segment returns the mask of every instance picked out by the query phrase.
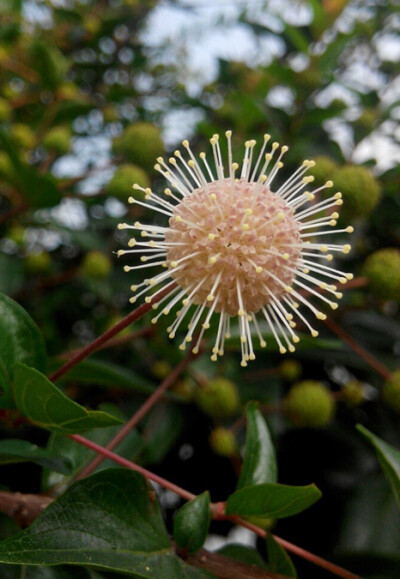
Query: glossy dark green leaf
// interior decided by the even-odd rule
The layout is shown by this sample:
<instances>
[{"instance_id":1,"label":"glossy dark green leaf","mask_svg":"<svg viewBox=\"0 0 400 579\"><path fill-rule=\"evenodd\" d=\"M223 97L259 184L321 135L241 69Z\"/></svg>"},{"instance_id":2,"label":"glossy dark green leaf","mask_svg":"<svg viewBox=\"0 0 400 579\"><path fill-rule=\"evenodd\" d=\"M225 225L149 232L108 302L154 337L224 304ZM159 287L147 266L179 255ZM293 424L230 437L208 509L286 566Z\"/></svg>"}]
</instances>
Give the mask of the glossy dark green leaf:
<instances>
[{"instance_id":1,"label":"glossy dark green leaf","mask_svg":"<svg viewBox=\"0 0 400 579\"><path fill-rule=\"evenodd\" d=\"M71 472L71 464L69 460L58 456L47 449L41 448L25 440L12 439L0 440L0 464L6 464L20 462L33 462L49 469L63 474L67 474Z\"/></svg>"},{"instance_id":2,"label":"glossy dark green leaf","mask_svg":"<svg viewBox=\"0 0 400 579\"><path fill-rule=\"evenodd\" d=\"M318 488L313 485L303 486L293 486L268 483L264 484L249 486L236 491L229 497L226 506L226 512L228 515L251 516L259 516L271 518L282 518L291 516L304 510L310 506L320 498L321 494Z\"/></svg>"},{"instance_id":3,"label":"glossy dark green leaf","mask_svg":"<svg viewBox=\"0 0 400 579\"><path fill-rule=\"evenodd\" d=\"M210 494L206 491L184 505L181 508L177 513L174 520L174 538L177 544L181 549L185 549L189 552L195 552L203 546L207 536L211 518L210 511Z\"/></svg>"},{"instance_id":4,"label":"glossy dark green leaf","mask_svg":"<svg viewBox=\"0 0 400 579\"><path fill-rule=\"evenodd\" d=\"M137 373L123 367L101 360L94 359L92 360L84 360L80 362L79 366L71 369L68 374L58 380L59 383L75 381L84 384L91 384L96 386L117 387L128 389L145 394L149 394L153 393L155 388L149 380L147 380ZM50 361L49 367L51 371L55 370L60 366L60 362Z\"/></svg>"},{"instance_id":5,"label":"glossy dark green leaf","mask_svg":"<svg viewBox=\"0 0 400 579\"><path fill-rule=\"evenodd\" d=\"M269 532L266 538L266 543L268 559L268 569L276 573L295 579L297 578L297 572L287 552L273 537Z\"/></svg>"},{"instance_id":6,"label":"glossy dark green leaf","mask_svg":"<svg viewBox=\"0 0 400 579\"><path fill-rule=\"evenodd\" d=\"M361 425L356 425L359 431L370 443L374 447L377 457L386 477L389 482L395 497L400 506L400 451L388 444Z\"/></svg>"},{"instance_id":7,"label":"glossy dark green leaf","mask_svg":"<svg viewBox=\"0 0 400 579\"><path fill-rule=\"evenodd\" d=\"M13 300L3 294L0 294L0 386L5 393L7 399L11 399L11 384L13 380L15 364L18 362L22 362L44 372L46 368L46 352L44 342L40 331L26 311Z\"/></svg>"},{"instance_id":8,"label":"glossy dark green leaf","mask_svg":"<svg viewBox=\"0 0 400 579\"><path fill-rule=\"evenodd\" d=\"M175 405L159 403L152 412L146 424L145 430L143 434L144 446L140 456L141 463L155 463L163 459L166 454L177 439L183 427L183 417L180 408Z\"/></svg>"},{"instance_id":9,"label":"glossy dark green leaf","mask_svg":"<svg viewBox=\"0 0 400 579\"><path fill-rule=\"evenodd\" d=\"M246 414L247 418L246 445L243 462L238 482L237 489L243 488L247 486L265 483L275 483L277 479L277 469L275 452L269 431L266 423L255 402L248 403Z\"/></svg>"},{"instance_id":10,"label":"glossy dark green leaf","mask_svg":"<svg viewBox=\"0 0 400 579\"><path fill-rule=\"evenodd\" d=\"M43 469L42 476L42 489L47 490L55 485L63 487L67 486L71 478L75 477L88 463L96 457L96 453L85 446L78 444L73 440L66 436L56 432L52 432L49 438L47 448L51 452L71 463L71 475L65 475L55 472L50 469ZM114 450L118 455L131 460L135 460L135 458L144 444L142 438L136 429L132 429L115 448ZM106 446L111 439L117 434L121 427L120 425L99 428L95 428L85 432L85 437L101 446ZM124 414L115 405L107 404L103 404L100 409L113 415L122 420L126 420ZM102 461L97 470L106 468L115 467L115 463L107 459Z\"/></svg>"},{"instance_id":11,"label":"glossy dark green leaf","mask_svg":"<svg viewBox=\"0 0 400 579\"><path fill-rule=\"evenodd\" d=\"M52 567L34 566L0 565L0 573L1 579L104 579L104 576L94 571L87 569L69 566Z\"/></svg>"},{"instance_id":12,"label":"glossy dark green leaf","mask_svg":"<svg viewBox=\"0 0 400 579\"><path fill-rule=\"evenodd\" d=\"M31 565L58 565L65 564L93 566L99 569L121 572L142 579L204 579L211 576L205 572L187 566L175 555L163 523L156 497L142 475L125 469L108 469L74 484L58 499L48 506L30 527L0 544L0 562Z\"/></svg>"},{"instance_id":13,"label":"glossy dark green leaf","mask_svg":"<svg viewBox=\"0 0 400 579\"><path fill-rule=\"evenodd\" d=\"M108 426L114 424L120 423L121 421L107 413L100 411L89 411L66 396L40 372L24 364L18 363L15 370L14 383L13 389L15 401L19 410L34 423L46 429L67 434L83 432L92 428Z\"/></svg>"}]
</instances>

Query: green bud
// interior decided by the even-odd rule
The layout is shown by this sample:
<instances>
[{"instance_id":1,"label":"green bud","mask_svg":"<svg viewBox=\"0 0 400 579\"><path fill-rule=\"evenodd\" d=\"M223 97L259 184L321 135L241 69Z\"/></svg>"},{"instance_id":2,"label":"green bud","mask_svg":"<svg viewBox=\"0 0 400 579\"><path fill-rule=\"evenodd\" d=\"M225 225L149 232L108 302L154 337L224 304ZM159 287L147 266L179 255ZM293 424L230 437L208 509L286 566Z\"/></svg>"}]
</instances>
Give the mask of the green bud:
<instances>
[{"instance_id":1,"label":"green bud","mask_svg":"<svg viewBox=\"0 0 400 579\"><path fill-rule=\"evenodd\" d=\"M370 255L365 262L362 271L369 281L369 287L374 294L386 300L392 300L400 302L400 250L393 248L385 248L377 251Z\"/></svg>"},{"instance_id":2,"label":"green bud","mask_svg":"<svg viewBox=\"0 0 400 579\"><path fill-rule=\"evenodd\" d=\"M0 150L0 177L1 177L5 180L9 181L13 181L13 180L15 176L14 167L11 161L9 156L4 152Z\"/></svg>"},{"instance_id":3,"label":"green bud","mask_svg":"<svg viewBox=\"0 0 400 579\"><path fill-rule=\"evenodd\" d=\"M221 377L212 379L203 386L197 390L196 397L196 401L199 407L208 415L215 418L220 418L230 416L237 410L239 403L239 396L237 388L235 384L229 380Z\"/></svg>"},{"instance_id":4,"label":"green bud","mask_svg":"<svg viewBox=\"0 0 400 579\"><path fill-rule=\"evenodd\" d=\"M392 374L391 378L384 383L383 390L383 399L386 405L400 415L400 370L395 370Z\"/></svg>"},{"instance_id":5,"label":"green bud","mask_svg":"<svg viewBox=\"0 0 400 579\"><path fill-rule=\"evenodd\" d=\"M112 263L109 257L97 250L94 250L87 253L82 261L81 270L85 276L97 279L103 279L107 277L111 273L112 267Z\"/></svg>"},{"instance_id":6,"label":"green bud","mask_svg":"<svg viewBox=\"0 0 400 579\"><path fill-rule=\"evenodd\" d=\"M364 400L364 388L362 383L356 380L352 380L343 385L341 391L342 399L350 406L357 406L361 404Z\"/></svg>"},{"instance_id":7,"label":"green bud","mask_svg":"<svg viewBox=\"0 0 400 579\"><path fill-rule=\"evenodd\" d=\"M0 98L0 121L4 121L8 120L11 116L12 112L12 109L9 103L6 99L2 98Z\"/></svg>"},{"instance_id":8,"label":"green bud","mask_svg":"<svg viewBox=\"0 0 400 579\"><path fill-rule=\"evenodd\" d=\"M41 251L43 252L34 253L27 255L25 259L25 263L27 270L31 273L36 274L40 274L47 273L51 268L51 258L49 252Z\"/></svg>"},{"instance_id":9,"label":"green bud","mask_svg":"<svg viewBox=\"0 0 400 579\"><path fill-rule=\"evenodd\" d=\"M378 181L374 178L366 167L354 165L346 165L335 172L332 178L336 190L341 192L343 196L343 205L341 209L341 218L347 221L359 217L364 218L368 216L372 213L379 201L381 196L381 190Z\"/></svg>"},{"instance_id":10,"label":"green bud","mask_svg":"<svg viewBox=\"0 0 400 579\"><path fill-rule=\"evenodd\" d=\"M134 165L124 164L119 166L111 179L106 186L106 192L110 195L114 196L121 200L126 201L131 196L132 196L140 200L144 198L144 193L139 190L131 188L136 183L142 187L145 188L149 187L149 180L147 174L141 168Z\"/></svg>"},{"instance_id":11,"label":"green bud","mask_svg":"<svg viewBox=\"0 0 400 579\"><path fill-rule=\"evenodd\" d=\"M71 132L68 128L60 126L50 129L44 137L42 142L44 146L48 149L56 152L61 155L65 154L69 151Z\"/></svg>"},{"instance_id":12,"label":"green bud","mask_svg":"<svg viewBox=\"0 0 400 579\"><path fill-rule=\"evenodd\" d=\"M36 143L36 139L35 134L32 130L27 124L19 123L14 123L11 128L11 133L14 140L19 147L27 149L31 149L35 147Z\"/></svg>"},{"instance_id":13,"label":"green bud","mask_svg":"<svg viewBox=\"0 0 400 579\"><path fill-rule=\"evenodd\" d=\"M279 372L280 376L284 379L292 382L299 379L302 373L302 368L301 364L297 361L292 359L286 359L280 364L279 368Z\"/></svg>"},{"instance_id":14,"label":"green bud","mask_svg":"<svg viewBox=\"0 0 400 579\"><path fill-rule=\"evenodd\" d=\"M306 380L293 385L283 402L286 413L295 426L300 427L320 428L327 425L333 417L335 409L335 402L329 389L323 383L310 380Z\"/></svg>"},{"instance_id":15,"label":"green bud","mask_svg":"<svg viewBox=\"0 0 400 579\"><path fill-rule=\"evenodd\" d=\"M209 437L210 446L215 453L222 456L227 457L235 456L238 452L236 440L234 434L228 429L221 427L213 429Z\"/></svg>"},{"instance_id":16,"label":"green bud","mask_svg":"<svg viewBox=\"0 0 400 579\"><path fill-rule=\"evenodd\" d=\"M170 374L172 370L171 365L167 362L163 360L158 360L160 361L157 361L153 364L152 369L154 376L160 379L164 379L165 378Z\"/></svg>"},{"instance_id":17,"label":"green bud","mask_svg":"<svg viewBox=\"0 0 400 579\"><path fill-rule=\"evenodd\" d=\"M313 184L315 187L319 187L323 185L328 181L332 180L333 174L337 172L339 167L337 163L331 158L327 156L314 157L315 165L311 171L315 179Z\"/></svg>"},{"instance_id":18,"label":"green bud","mask_svg":"<svg viewBox=\"0 0 400 579\"><path fill-rule=\"evenodd\" d=\"M22 226L17 225L13 227L12 227L7 234L7 237L13 241L13 242L19 246L22 246L24 242L25 230Z\"/></svg>"},{"instance_id":19,"label":"green bud","mask_svg":"<svg viewBox=\"0 0 400 579\"><path fill-rule=\"evenodd\" d=\"M159 129L150 123L140 122L128 127L123 134L115 139L113 145L113 151L118 155L124 156L126 160L133 164L138 165L145 170L152 171L157 158L162 154L164 148Z\"/></svg>"},{"instance_id":20,"label":"green bud","mask_svg":"<svg viewBox=\"0 0 400 579\"><path fill-rule=\"evenodd\" d=\"M186 401L188 402L192 400L195 392L195 388L192 382L186 379L182 379L177 381L173 386L171 390L174 393L178 395Z\"/></svg>"}]
</instances>

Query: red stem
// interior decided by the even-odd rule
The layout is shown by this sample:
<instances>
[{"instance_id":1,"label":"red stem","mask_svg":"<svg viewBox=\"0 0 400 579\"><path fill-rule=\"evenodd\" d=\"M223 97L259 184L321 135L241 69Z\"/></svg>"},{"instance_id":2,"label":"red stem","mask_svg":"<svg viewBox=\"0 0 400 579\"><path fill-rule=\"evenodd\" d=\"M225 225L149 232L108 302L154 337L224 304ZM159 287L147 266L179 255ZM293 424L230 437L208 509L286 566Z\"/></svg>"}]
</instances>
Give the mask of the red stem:
<instances>
[{"instance_id":1,"label":"red stem","mask_svg":"<svg viewBox=\"0 0 400 579\"><path fill-rule=\"evenodd\" d=\"M69 437L82 445L98 453L122 466L138 472L149 479L163 487L168 489L182 497L184 499L188 501L192 500L196 495L193 494L163 478L132 462L122 457L121 457L78 434L69 435Z\"/></svg>"},{"instance_id":2,"label":"red stem","mask_svg":"<svg viewBox=\"0 0 400 579\"><path fill-rule=\"evenodd\" d=\"M127 435L150 410L163 395L167 389L173 385L179 376L185 369L194 356L194 355L190 350L183 359L172 371L130 419L118 432L105 447L108 450L112 451ZM77 480L85 477L92 473L105 458L105 456L100 454L90 462L79 474L76 478Z\"/></svg>"},{"instance_id":3,"label":"red stem","mask_svg":"<svg viewBox=\"0 0 400 579\"><path fill-rule=\"evenodd\" d=\"M62 366L48 378L53 382L68 372L72 368L125 328L132 323L136 321L151 309L152 305L157 302L171 291L175 285L174 282L169 285L153 299L151 303L145 303L140 306L107 331L101 335L85 347L80 350Z\"/></svg>"},{"instance_id":4,"label":"red stem","mask_svg":"<svg viewBox=\"0 0 400 579\"><path fill-rule=\"evenodd\" d=\"M353 349L353 351L357 354L379 374L386 380L390 379L392 374L390 370L387 368L369 352L359 344L338 324L332 319L328 317L325 321L325 325Z\"/></svg>"},{"instance_id":5,"label":"red stem","mask_svg":"<svg viewBox=\"0 0 400 579\"><path fill-rule=\"evenodd\" d=\"M275 535L271 536L288 551L323 568L344 579L361 579L363 578L329 561L314 554ZM267 531L264 530L238 517L228 517L229 519L242 526L245 527L254 532L259 536L263 538L267 537Z\"/></svg>"},{"instance_id":6,"label":"red stem","mask_svg":"<svg viewBox=\"0 0 400 579\"><path fill-rule=\"evenodd\" d=\"M89 440L80 435L69 435L69 437L79 443L124 467L126 467L140 473L148 479L177 494L185 500L190 501L197 496L184 489L130 461L121 457ZM274 536L275 540L289 551L331 572L344 579L362 579L361 577L350 572L316 555L278 537ZM215 514L217 519L225 518L251 530L261 537L266 538L266 531L238 517L227 517L221 516L221 510L218 504L211 506L211 513Z\"/></svg>"}]
</instances>

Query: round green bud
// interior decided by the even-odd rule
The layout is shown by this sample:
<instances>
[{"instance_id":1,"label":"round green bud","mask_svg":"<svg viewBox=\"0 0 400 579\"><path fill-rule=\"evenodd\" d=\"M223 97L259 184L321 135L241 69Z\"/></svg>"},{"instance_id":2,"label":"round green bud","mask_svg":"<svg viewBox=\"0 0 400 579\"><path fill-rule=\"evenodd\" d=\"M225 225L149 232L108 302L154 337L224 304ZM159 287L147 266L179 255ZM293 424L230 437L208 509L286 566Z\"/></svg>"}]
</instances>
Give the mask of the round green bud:
<instances>
[{"instance_id":1,"label":"round green bud","mask_svg":"<svg viewBox=\"0 0 400 579\"><path fill-rule=\"evenodd\" d=\"M33 274L40 274L47 273L51 268L51 255L47 252L43 251L39 252L30 254L25 257L25 265L28 271Z\"/></svg>"},{"instance_id":2,"label":"round green bud","mask_svg":"<svg viewBox=\"0 0 400 579\"><path fill-rule=\"evenodd\" d=\"M335 409L335 401L330 391L323 383L310 380L306 380L293 385L288 394L284 400L284 408L288 416L295 426L300 427L320 428L327 425L333 417Z\"/></svg>"},{"instance_id":3,"label":"round green bud","mask_svg":"<svg viewBox=\"0 0 400 579\"><path fill-rule=\"evenodd\" d=\"M69 150L70 145L71 131L66 127L59 126L51 129L48 132L44 137L42 141L43 145L48 149L57 153L61 155L66 154Z\"/></svg>"},{"instance_id":4,"label":"round green bud","mask_svg":"<svg viewBox=\"0 0 400 579\"><path fill-rule=\"evenodd\" d=\"M384 383L383 390L383 399L386 405L400 415L400 370L395 370L392 374L391 378Z\"/></svg>"},{"instance_id":5,"label":"round green bud","mask_svg":"<svg viewBox=\"0 0 400 579\"><path fill-rule=\"evenodd\" d=\"M22 148L29 149L35 148L36 140L35 134L32 130L27 124L19 123L14 123L11 128L11 133L14 140L17 145Z\"/></svg>"},{"instance_id":6,"label":"round green bud","mask_svg":"<svg viewBox=\"0 0 400 579\"><path fill-rule=\"evenodd\" d=\"M313 185L313 186L318 187L322 186L328 181L332 180L332 175L337 172L339 166L333 159L327 156L314 157L315 165L311 170L311 172L315 179Z\"/></svg>"},{"instance_id":7,"label":"round green bud","mask_svg":"<svg viewBox=\"0 0 400 579\"><path fill-rule=\"evenodd\" d=\"M7 234L7 237L13 241L16 245L21 246L23 245L24 241L25 234L25 230L22 226L18 225L17 225L13 227L12 227Z\"/></svg>"},{"instance_id":8,"label":"round green bud","mask_svg":"<svg viewBox=\"0 0 400 579\"><path fill-rule=\"evenodd\" d=\"M222 427L218 427L213 429L209 437L210 446L215 453L222 456L227 457L235 456L238 452L236 440L234 434L228 429Z\"/></svg>"},{"instance_id":9,"label":"round green bud","mask_svg":"<svg viewBox=\"0 0 400 579\"><path fill-rule=\"evenodd\" d=\"M361 404L364 400L364 388L362 383L356 380L352 380L343 385L341 392L342 398L347 405L352 406L357 406Z\"/></svg>"},{"instance_id":10,"label":"round green bud","mask_svg":"<svg viewBox=\"0 0 400 579\"><path fill-rule=\"evenodd\" d=\"M178 395L183 399L188 402L192 400L195 392L195 388L192 382L188 380L183 379L177 381L173 386L171 390L174 393Z\"/></svg>"},{"instance_id":11,"label":"round green bud","mask_svg":"<svg viewBox=\"0 0 400 579\"><path fill-rule=\"evenodd\" d=\"M400 302L400 250L393 248L384 248L372 253L365 262L363 267L362 272L369 280L369 287L372 292L378 296L386 300L392 300Z\"/></svg>"},{"instance_id":12,"label":"round green bud","mask_svg":"<svg viewBox=\"0 0 400 579\"><path fill-rule=\"evenodd\" d=\"M290 359L286 359L280 364L279 368L279 372L280 376L284 379L292 382L299 379L302 373L302 366L298 361Z\"/></svg>"},{"instance_id":13,"label":"round green bud","mask_svg":"<svg viewBox=\"0 0 400 579\"><path fill-rule=\"evenodd\" d=\"M150 123L140 122L129 127L124 131L122 135L116 138L113 143L113 150L116 154L124 156L126 160L143 168L143 169L152 171L157 158L163 153L164 148L159 129Z\"/></svg>"},{"instance_id":14,"label":"round green bud","mask_svg":"<svg viewBox=\"0 0 400 579\"><path fill-rule=\"evenodd\" d=\"M75 100L81 98L81 94L77 85L71 82L67 83L65 83L60 86L57 92L58 97L63 100Z\"/></svg>"},{"instance_id":15,"label":"round green bud","mask_svg":"<svg viewBox=\"0 0 400 579\"><path fill-rule=\"evenodd\" d=\"M140 200L144 199L144 194L141 190L133 189L132 185L137 184L144 188L149 187L149 179L146 173L141 168L134 165L124 164L117 167L116 171L111 179L106 186L106 192L110 195L114 196L121 200L126 201L131 196Z\"/></svg>"},{"instance_id":16,"label":"round green bud","mask_svg":"<svg viewBox=\"0 0 400 579\"><path fill-rule=\"evenodd\" d=\"M230 416L237 410L239 403L239 396L237 388L235 384L229 380L221 377L212 379L203 386L197 390L196 397L196 401L199 407L208 415L215 418L220 418Z\"/></svg>"},{"instance_id":17,"label":"round green bud","mask_svg":"<svg viewBox=\"0 0 400 579\"><path fill-rule=\"evenodd\" d=\"M8 181L12 181L15 176L14 167L11 161L9 156L4 152L0 150L0 175L3 179Z\"/></svg>"},{"instance_id":18,"label":"round green bud","mask_svg":"<svg viewBox=\"0 0 400 579\"><path fill-rule=\"evenodd\" d=\"M0 98L0 121L4 121L9 119L12 113L12 109L9 103L6 99L2 98Z\"/></svg>"},{"instance_id":19,"label":"round green bud","mask_svg":"<svg viewBox=\"0 0 400 579\"><path fill-rule=\"evenodd\" d=\"M109 257L97 250L94 250L87 253L84 258L81 265L81 271L85 276L97 279L103 279L107 277L110 273L112 269L112 263Z\"/></svg>"},{"instance_id":20,"label":"round green bud","mask_svg":"<svg viewBox=\"0 0 400 579\"><path fill-rule=\"evenodd\" d=\"M346 165L335 172L332 178L336 190L341 192L343 196L343 205L341 209L341 218L348 220L359 217L363 218L369 216L375 208L380 199L381 191L378 181L374 178L366 167L354 165Z\"/></svg>"},{"instance_id":21,"label":"round green bud","mask_svg":"<svg viewBox=\"0 0 400 579\"><path fill-rule=\"evenodd\" d=\"M154 376L160 379L164 379L165 378L170 374L172 370L171 365L167 362L163 360L158 360L160 361L157 361L153 364L152 369Z\"/></svg>"}]
</instances>

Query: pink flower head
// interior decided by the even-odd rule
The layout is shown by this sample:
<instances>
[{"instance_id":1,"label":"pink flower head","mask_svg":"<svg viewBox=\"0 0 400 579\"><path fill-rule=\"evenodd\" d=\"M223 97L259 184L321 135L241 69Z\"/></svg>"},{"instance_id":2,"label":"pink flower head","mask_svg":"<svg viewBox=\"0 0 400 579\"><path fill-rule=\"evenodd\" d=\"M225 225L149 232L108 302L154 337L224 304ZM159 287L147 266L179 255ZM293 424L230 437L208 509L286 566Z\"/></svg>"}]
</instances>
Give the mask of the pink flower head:
<instances>
[{"instance_id":1,"label":"pink flower head","mask_svg":"<svg viewBox=\"0 0 400 579\"><path fill-rule=\"evenodd\" d=\"M211 169L204 152L195 158L187 140L182 142L187 153L186 160L179 150L167 162L162 158L157 159L156 169L170 183L164 192L165 198L135 184L133 188L144 192L147 204L132 197L128 200L151 209L169 217L168 225L120 224L119 229L131 229L139 235L129 241L130 250L120 250L117 254L141 253L141 265L125 266L125 271L162 265L165 270L131 288L136 294L129 300L134 303L138 297L147 293L146 301L150 303L164 288L165 282L170 278L175 281L169 294L153 305L154 310L164 304L152 323L178 305L177 317L168 329L171 339L185 321L188 329L179 348L185 349L199 329L193 349L195 354L213 315L218 316L218 328L211 359L215 361L218 355L223 355L225 339L230 337L231 318L237 318L238 322L243 366L255 358L252 335L258 336L261 348L266 346L265 329L276 341L281 353L293 352L299 339L295 332L296 320L300 320L315 338L318 334L299 310L300 303L309 309L316 318L325 319L325 315L303 295L305 289L335 310L338 304L330 298L341 298L334 282L344 283L354 277L322 263L332 261L334 252L349 253L350 245L320 243L314 238L324 234L351 232L353 227L333 230L320 229L335 226L339 213L330 211L343 203L340 192L319 201L316 196L320 191L334 186L331 181L312 191L305 190L314 177L304 175L315 163L307 160L279 187L272 186L288 147L274 143L266 153L270 136L266 134L257 158L253 160L256 141L247 141L241 169L232 159L231 131L227 131L228 165L225 171L218 134L211 138L214 165Z\"/></svg>"}]
</instances>

